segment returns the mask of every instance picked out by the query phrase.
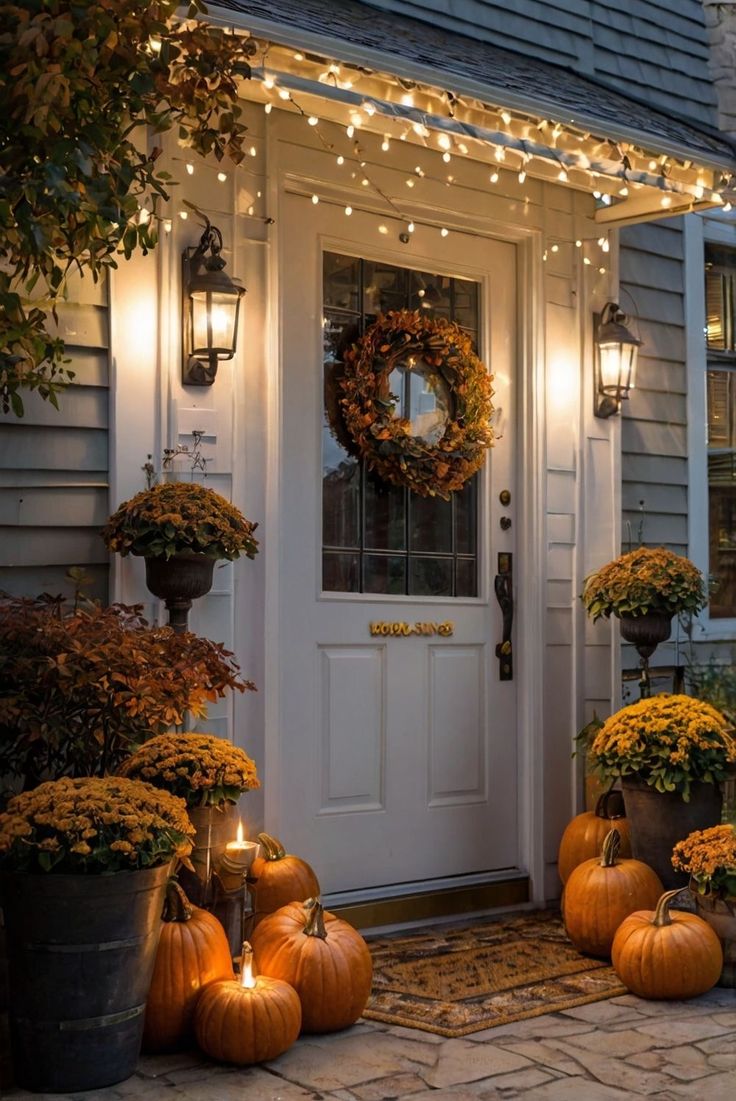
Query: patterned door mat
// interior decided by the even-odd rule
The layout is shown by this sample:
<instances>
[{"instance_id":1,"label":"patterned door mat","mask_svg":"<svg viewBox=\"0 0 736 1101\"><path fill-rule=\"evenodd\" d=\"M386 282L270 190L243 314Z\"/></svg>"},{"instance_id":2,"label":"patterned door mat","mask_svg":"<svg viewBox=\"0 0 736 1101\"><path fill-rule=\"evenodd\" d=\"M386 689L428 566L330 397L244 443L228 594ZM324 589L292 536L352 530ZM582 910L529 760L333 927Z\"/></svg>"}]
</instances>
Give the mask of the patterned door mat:
<instances>
[{"instance_id":1,"label":"patterned door mat","mask_svg":"<svg viewBox=\"0 0 736 1101\"><path fill-rule=\"evenodd\" d=\"M627 992L607 963L580 954L567 940L558 911L537 911L502 920L487 920L368 939L374 963L373 995L363 1017L427 1031L453 1038L492 1027L620 995Z\"/></svg>"}]
</instances>

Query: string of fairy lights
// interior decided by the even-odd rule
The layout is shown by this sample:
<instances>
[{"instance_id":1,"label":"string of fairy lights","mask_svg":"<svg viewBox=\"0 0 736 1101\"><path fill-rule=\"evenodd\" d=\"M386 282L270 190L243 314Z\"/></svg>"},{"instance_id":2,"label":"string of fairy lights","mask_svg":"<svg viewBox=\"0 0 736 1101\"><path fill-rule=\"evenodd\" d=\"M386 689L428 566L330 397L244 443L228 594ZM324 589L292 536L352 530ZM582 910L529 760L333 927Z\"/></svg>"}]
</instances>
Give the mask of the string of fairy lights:
<instances>
[{"instance_id":1,"label":"string of fairy lights","mask_svg":"<svg viewBox=\"0 0 736 1101\"><path fill-rule=\"evenodd\" d=\"M662 153L648 158L644 151L626 143L599 138L548 119L535 119L504 108L491 108L455 94L390 77L401 87L398 102L356 90L354 77L365 83L365 71L346 73L338 63L325 61L315 80L300 73L275 71L268 61L271 43L262 47L260 66L252 71L266 98L263 108L269 115L276 105L301 117L321 148L371 199L371 203L338 200L329 194L329 184L304 195L307 200L340 208L348 219L358 213L376 218L378 233L386 235L392 222L399 229L398 238L406 244L419 228L446 238L452 234L477 235L466 228L406 212L422 183L452 187L461 183L454 163L467 159L486 165L490 192L514 176L522 188L531 177L589 189L600 207L608 207L644 187L659 189L662 213L673 207L679 212L702 199L730 212L736 202L733 177L724 171L708 185L699 175L695 182L679 178L694 166ZM381 169L381 155L389 154L395 141L430 155L438 170L417 163L412 171L388 164L403 174L408 199L391 193L375 176ZM542 257L545 262L566 245L582 251L582 263L605 274L610 246L608 233L599 229L595 236L546 237ZM320 117L302 101L319 96L327 104L338 104L344 121ZM242 214L270 225L274 220L269 215L257 213L255 201ZM241 163L236 171L262 177L263 172ZM216 176L219 183L227 183L228 173L221 169ZM292 53L294 62L307 64L303 53ZM163 230L171 233L172 219L162 218ZM195 164L185 160L185 173L194 174ZM245 153L256 159L259 151L253 144ZM337 142L342 129L349 145ZM147 220L151 213L141 209L140 220ZM180 208L179 217L186 220L189 211ZM525 192L521 201L527 206L531 196ZM257 189L253 199L261 201L263 192ZM375 152L367 147L375 141Z\"/></svg>"}]
</instances>

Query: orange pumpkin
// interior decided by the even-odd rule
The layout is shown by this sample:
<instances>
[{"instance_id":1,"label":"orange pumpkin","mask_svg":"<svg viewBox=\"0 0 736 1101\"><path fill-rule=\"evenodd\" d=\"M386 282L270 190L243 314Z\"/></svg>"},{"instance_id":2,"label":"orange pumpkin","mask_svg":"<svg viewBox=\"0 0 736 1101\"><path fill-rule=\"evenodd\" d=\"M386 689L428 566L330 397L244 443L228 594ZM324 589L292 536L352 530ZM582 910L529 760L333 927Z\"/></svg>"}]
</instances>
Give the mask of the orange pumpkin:
<instances>
[{"instance_id":1,"label":"orange pumpkin","mask_svg":"<svg viewBox=\"0 0 736 1101\"><path fill-rule=\"evenodd\" d=\"M279 840L265 833L260 833L257 839L264 854L254 860L249 879L254 882L252 888L254 919L254 926L258 925L264 916L272 913L291 902L300 901L319 895L320 887L316 876L311 866L299 857L287 853Z\"/></svg>"},{"instance_id":2,"label":"orange pumpkin","mask_svg":"<svg viewBox=\"0 0 736 1101\"><path fill-rule=\"evenodd\" d=\"M601 795L597 801L595 809L578 815L570 821L563 834L560 844L558 858L558 870L562 884L566 883L573 869L583 862L600 854L602 844L606 835L614 825L620 834L621 842L620 857L631 857L631 851L628 821L624 814L623 798L621 792L610 790Z\"/></svg>"},{"instance_id":3,"label":"orange pumpkin","mask_svg":"<svg viewBox=\"0 0 736 1101\"><path fill-rule=\"evenodd\" d=\"M203 991L197 1002L195 1014L195 1029L198 1044L206 1054L217 1060L243 1066L274 1059L288 1049L298 1037L301 1025L301 1007L297 994L288 984L276 979L253 975L252 963L253 953L249 942L244 942L241 960L241 973L238 979L211 984Z\"/></svg>"},{"instance_id":4,"label":"orange pumpkin","mask_svg":"<svg viewBox=\"0 0 736 1101\"><path fill-rule=\"evenodd\" d=\"M563 909L565 927L569 938L578 950L594 956L609 957L615 933L622 921L637 909L654 908L662 890L661 880L649 866L635 859L618 859L620 841L618 830L614 828L606 835L600 859L588 859L573 870L565 887Z\"/></svg>"},{"instance_id":5,"label":"orange pumpkin","mask_svg":"<svg viewBox=\"0 0 736 1101\"><path fill-rule=\"evenodd\" d=\"M172 1051L188 1045L194 1038L193 1021L195 1004L202 988L215 981L233 977L231 952L226 935L220 922L208 912L192 905L180 885L172 879L167 886L162 928L145 1015L143 1043L148 1052Z\"/></svg>"},{"instance_id":6,"label":"orange pumpkin","mask_svg":"<svg viewBox=\"0 0 736 1101\"><path fill-rule=\"evenodd\" d=\"M718 936L706 922L695 914L684 912L671 912L670 903L683 890L679 888L667 892L660 897L655 910L637 911L623 921L616 933L612 949L612 962L616 974L632 993L647 999L685 999L700 995L711 989L719 979L723 963L723 954Z\"/></svg>"},{"instance_id":7,"label":"orange pumpkin","mask_svg":"<svg viewBox=\"0 0 736 1101\"><path fill-rule=\"evenodd\" d=\"M336 1031L354 1023L362 1013L370 995L372 979L372 959L365 941L355 929L346 922L325 911L317 898L302 902L291 903L265 919L253 933L253 947L258 968L264 974L287 981L296 991L301 1001L303 1031L316 1033Z\"/></svg>"}]
</instances>

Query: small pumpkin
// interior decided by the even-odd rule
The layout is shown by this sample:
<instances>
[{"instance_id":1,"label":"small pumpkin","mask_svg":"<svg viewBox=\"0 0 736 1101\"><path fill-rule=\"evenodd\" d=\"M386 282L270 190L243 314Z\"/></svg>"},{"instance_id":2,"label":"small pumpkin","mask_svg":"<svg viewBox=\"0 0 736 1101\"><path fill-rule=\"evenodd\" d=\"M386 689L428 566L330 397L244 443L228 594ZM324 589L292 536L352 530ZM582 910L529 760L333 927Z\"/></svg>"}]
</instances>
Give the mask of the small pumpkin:
<instances>
[{"instance_id":1,"label":"small pumpkin","mask_svg":"<svg viewBox=\"0 0 736 1101\"><path fill-rule=\"evenodd\" d=\"M286 981L296 990L302 1004L302 1031L315 1033L330 1032L345 1028L354 1023L362 1013L370 995L372 980L372 957L364 939L351 925L323 909L319 899L311 898L304 902L291 903L263 920L253 934L253 946L257 964L262 973Z\"/></svg>"},{"instance_id":2,"label":"small pumpkin","mask_svg":"<svg viewBox=\"0 0 736 1101\"><path fill-rule=\"evenodd\" d=\"M662 894L654 910L635 911L623 921L616 933L612 948L612 962L616 974L632 993L647 999L685 999L700 995L711 989L719 979L723 962L723 953L718 936L706 922L695 914L670 910L671 903L683 889L679 888Z\"/></svg>"},{"instance_id":3,"label":"small pumpkin","mask_svg":"<svg viewBox=\"0 0 736 1101\"><path fill-rule=\"evenodd\" d=\"M191 1043L194 1037L193 1023L195 1004L201 990L211 982L232 978L233 970L230 948L223 927L213 915L191 904L181 886L173 879L167 885L162 928L151 985L146 1005L143 1040L145 1050L152 1052L174 1051Z\"/></svg>"},{"instance_id":4,"label":"small pumpkin","mask_svg":"<svg viewBox=\"0 0 736 1101\"><path fill-rule=\"evenodd\" d=\"M274 1059L288 1049L298 1037L301 1025L301 1006L296 992L284 981L253 974L253 951L249 942L243 942L240 975L237 979L210 984L200 995L195 1009L195 1031L198 1044L207 1055L219 1061L245 1066Z\"/></svg>"},{"instance_id":5,"label":"small pumpkin","mask_svg":"<svg viewBox=\"0 0 736 1101\"><path fill-rule=\"evenodd\" d=\"M618 829L610 830L603 842L601 857L585 861L573 870L565 886L563 916L568 937L579 951L595 956L609 957L616 930L623 920L637 909L654 908L663 888L660 879L649 866L636 859L619 859L620 837Z\"/></svg>"},{"instance_id":6,"label":"small pumpkin","mask_svg":"<svg viewBox=\"0 0 736 1101\"><path fill-rule=\"evenodd\" d=\"M631 850L628 820L625 816L622 792L614 790L609 790L601 795L597 801L595 809L578 815L570 821L564 832L559 846L558 863L558 870L562 884L566 883L573 869L586 860L591 859L599 854L606 835L614 825L620 835L620 856L629 858L632 854Z\"/></svg>"},{"instance_id":7,"label":"small pumpkin","mask_svg":"<svg viewBox=\"0 0 736 1101\"><path fill-rule=\"evenodd\" d=\"M291 902L298 902L320 895L320 886L313 870L309 864L297 856L287 853L279 840L265 833L260 833L257 839L261 846L262 856L258 856L253 864L249 878L252 885L254 927L258 925L264 916L272 913Z\"/></svg>"}]
</instances>

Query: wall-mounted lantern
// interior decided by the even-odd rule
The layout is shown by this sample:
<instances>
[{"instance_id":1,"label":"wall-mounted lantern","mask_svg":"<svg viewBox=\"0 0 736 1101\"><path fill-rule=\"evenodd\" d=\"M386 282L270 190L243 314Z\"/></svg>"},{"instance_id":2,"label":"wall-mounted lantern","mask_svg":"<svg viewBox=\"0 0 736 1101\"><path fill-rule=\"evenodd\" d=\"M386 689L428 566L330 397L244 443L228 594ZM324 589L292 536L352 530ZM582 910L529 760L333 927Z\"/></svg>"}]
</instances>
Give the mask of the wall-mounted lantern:
<instances>
[{"instance_id":1,"label":"wall-mounted lantern","mask_svg":"<svg viewBox=\"0 0 736 1101\"><path fill-rule=\"evenodd\" d=\"M187 248L183 253L182 276L183 303L182 308L183 349L182 380L184 385L209 386L214 382L219 362L233 358L236 350L239 306L246 289L239 281L228 276L224 270L226 263L221 254L223 243L221 231L207 220L205 229L197 246Z\"/></svg>"},{"instance_id":2,"label":"wall-mounted lantern","mask_svg":"<svg viewBox=\"0 0 736 1101\"><path fill-rule=\"evenodd\" d=\"M637 354L642 341L636 338L625 325L626 317L619 305L609 301L604 307L599 319L595 337L596 386L594 412L597 417L606 418L619 411L622 400L628 399L630 390L634 388Z\"/></svg>"}]
</instances>

